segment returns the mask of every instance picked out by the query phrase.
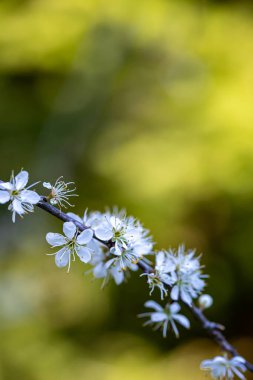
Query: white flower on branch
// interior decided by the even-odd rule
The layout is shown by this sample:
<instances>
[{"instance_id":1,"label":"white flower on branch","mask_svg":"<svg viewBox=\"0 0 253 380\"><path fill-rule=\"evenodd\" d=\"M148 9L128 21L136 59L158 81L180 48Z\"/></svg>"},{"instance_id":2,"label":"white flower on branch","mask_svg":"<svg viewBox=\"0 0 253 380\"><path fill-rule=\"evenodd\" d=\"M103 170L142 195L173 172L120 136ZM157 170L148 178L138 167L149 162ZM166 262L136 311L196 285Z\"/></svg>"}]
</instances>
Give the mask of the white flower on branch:
<instances>
[{"instance_id":1,"label":"white flower on branch","mask_svg":"<svg viewBox=\"0 0 253 380\"><path fill-rule=\"evenodd\" d=\"M111 241L113 244L109 251L114 257L112 260L112 264L118 266L118 262L121 269L125 270L128 268L132 270L134 269L140 259L144 256L152 253L153 243L150 236L148 236L148 230L144 229L140 222L131 216L127 217L124 211L119 212L115 211L112 213L108 211L107 213L99 215L93 219L91 226L95 232L95 236L102 241Z\"/></svg>"},{"instance_id":2,"label":"white flower on branch","mask_svg":"<svg viewBox=\"0 0 253 380\"><path fill-rule=\"evenodd\" d=\"M113 278L116 284L119 285L124 281L126 272L121 269L119 262L113 263L109 260L108 259L108 252L106 255L101 249L101 253L100 255L97 253L92 256L91 264L93 265L93 274L95 278L102 278L104 279L102 287L107 284L111 277L112 278Z\"/></svg>"},{"instance_id":3,"label":"white flower on branch","mask_svg":"<svg viewBox=\"0 0 253 380\"><path fill-rule=\"evenodd\" d=\"M215 358L208 360L204 360L201 364L201 369L210 371L213 378L219 380L227 380L234 379L234 374L240 379L246 379L242 372L246 371L245 359L240 356L236 356L229 360L227 357L217 356Z\"/></svg>"},{"instance_id":4,"label":"white flower on branch","mask_svg":"<svg viewBox=\"0 0 253 380\"><path fill-rule=\"evenodd\" d=\"M94 230L94 226L97 225L102 218L103 214L97 211L88 213L88 209L86 209L82 218L78 215L72 212L68 212L67 215L71 218L82 224L87 227L93 228Z\"/></svg>"},{"instance_id":5,"label":"white flower on branch","mask_svg":"<svg viewBox=\"0 0 253 380\"><path fill-rule=\"evenodd\" d=\"M161 328L163 332L163 337L166 337L168 328L171 327L177 338L179 337L179 332L177 327L176 322L188 329L190 328L190 323L188 319L183 315L178 313L181 308L179 304L175 302L171 304L167 304L164 308L154 301L147 301L143 306L154 309L156 311L144 313L139 315L139 317L149 317L150 319L144 323L144 326L149 325L154 325L155 330Z\"/></svg>"},{"instance_id":6,"label":"white flower on branch","mask_svg":"<svg viewBox=\"0 0 253 380\"><path fill-rule=\"evenodd\" d=\"M69 188L70 185L74 185L74 182L67 182L67 183L63 181L63 177L59 177L56 181L54 185L48 182L43 182L43 186L51 191L50 192L50 193L48 197L47 197L49 201L52 205L59 205L57 206L67 208L65 207L69 206L73 207L73 205L69 203L69 197L78 196L77 194L73 194L73 192L77 189L75 188Z\"/></svg>"},{"instance_id":7,"label":"white flower on branch","mask_svg":"<svg viewBox=\"0 0 253 380\"><path fill-rule=\"evenodd\" d=\"M64 235L57 233L49 233L45 236L47 241L53 248L58 247L62 247L60 250L54 253L55 257L55 262L58 267L64 267L68 266L68 271L69 273L71 263L71 259L75 262L75 256L78 256L82 262L87 263L91 260L93 250L86 245L92 240L93 235L93 231L90 229L86 229L79 234L77 228L73 222L65 222L63 225L63 229Z\"/></svg>"},{"instance_id":8,"label":"white flower on branch","mask_svg":"<svg viewBox=\"0 0 253 380\"><path fill-rule=\"evenodd\" d=\"M181 299L186 303L190 305L193 298L197 298L202 291L205 285L203 278L207 277L201 273L202 267L200 264L199 259L194 256L194 251L185 252L184 246L180 246L176 252L171 250L167 251L161 251L156 254L156 265L153 273L147 274L148 282L152 292L156 286L161 291L161 299L165 294L166 296L168 291L165 285L168 285L171 289L170 296L175 301Z\"/></svg>"},{"instance_id":9,"label":"white flower on branch","mask_svg":"<svg viewBox=\"0 0 253 380\"><path fill-rule=\"evenodd\" d=\"M147 236L148 231L143 228L139 222L132 217L126 217L123 211L118 213L116 210L114 216L108 212L103 214L99 212L92 212L88 213L86 209L83 218L69 211L67 215L71 218L86 226L92 228L95 232L96 238L102 241L93 239L91 244L96 247L90 263L93 267L93 273L95 278L104 278L103 285L107 283L112 277L117 285L121 284L129 274L129 270L134 271L138 270L137 262L145 255L151 253L153 245L151 238ZM108 223L114 235L110 232L105 236L101 230L108 227ZM107 243L109 238L112 248L107 248L103 241ZM117 242L117 249L115 247Z\"/></svg>"},{"instance_id":10,"label":"white flower on branch","mask_svg":"<svg viewBox=\"0 0 253 380\"><path fill-rule=\"evenodd\" d=\"M140 276L147 276L147 281L150 288L150 296L156 287L160 290L161 299L163 300L165 295L166 297L168 293L168 286L172 286L176 281L175 268L174 264L169 260L167 260L168 252L161 251L156 254L156 263L155 268L153 273L145 273Z\"/></svg>"},{"instance_id":11,"label":"white flower on branch","mask_svg":"<svg viewBox=\"0 0 253 380\"><path fill-rule=\"evenodd\" d=\"M36 184L33 184L26 188L28 181L29 175L27 171L22 171L17 175L15 177L13 172L9 182L0 182L0 203L4 204L10 201L8 208L12 213L12 221L15 222L16 214L20 215L21 217L26 213L34 211L34 205L40 201L40 197L35 191L29 190L29 189Z\"/></svg>"},{"instance_id":12,"label":"white flower on branch","mask_svg":"<svg viewBox=\"0 0 253 380\"><path fill-rule=\"evenodd\" d=\"M109 282L110 278L113 278L116 284L119 285L124 281L126 272L121 269L119 263L112 263L110 250L102 243L97 240L93 239L88 243L88 247L92 249L93 251L92 257L90 263L93 267L92 271L95 278L102 278L104 279L102 287ZM97 212L93 212L89 213L86 209L83 218L71 212L67 213L68 216L82 224L89 227L99 224L100 217L101 219L103 214ZM132 265L132 270L137 270L138 268L136 265Z\"/></svg>"}]
</instances>

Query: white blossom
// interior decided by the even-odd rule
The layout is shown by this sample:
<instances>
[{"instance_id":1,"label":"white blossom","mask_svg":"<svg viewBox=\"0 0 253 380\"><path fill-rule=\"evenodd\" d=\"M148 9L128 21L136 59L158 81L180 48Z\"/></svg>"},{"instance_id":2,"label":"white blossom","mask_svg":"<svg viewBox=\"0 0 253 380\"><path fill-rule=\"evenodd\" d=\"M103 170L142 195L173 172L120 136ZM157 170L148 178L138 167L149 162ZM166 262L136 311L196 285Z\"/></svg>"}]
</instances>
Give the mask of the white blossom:
<instances>
[{"instance_id":1,"label":"white blossom","mask_svg":"<svg viewBox=\"0 0 253 380\"><path fill-rule=\"evenodd\" d=\"M234 379L234 374L240 379L246 379L242 372L246 372L245 359L240 356L236 356L229 360L227 357L217 356L215 358L208 360L204 360L201 364L201 369L210 371L213 378L219 380L227 380Z\"/></svg>"},{"instance_id":2,"label":"white blossom","mask_svg":"<svg viewBox=\"0 0 253 380\"><path fill-rule=\"evenodd\" d=\"M29 212L34 212L34 205L40 201L40 197L35 191L29 190L34 184L26 188L28 181L29 175L27 171L22 171L17 175L15 177L13 172L9 182L0 182L0 203L2 204L10 202L8 208L12 213L12 221L15 222L16 214L20 215L21 217L25 214Z\"/></svg>"},{"instance_id":3,"label":"white blossom","mask_svg":"<svg viewBox=\"0 0 253 380\"><path fill-rule=\"evenodd\" d=\"M127 217L123 211L119 212L115 211L112 213L108 211L104 214L100 214L94 217L91 226L94 229L95 235L99 240L107 242L109 241L113 243L110 252L114 258L112 263L117 267L119 262L119 265L122 270L131 269L131 270L135 269L138 262L144 256L152 253L153 244L150 236L148 236L148 231L144 229L140 222L131 216Z\"/></svg>"},{"instance_id":4,"label":"white blossom","mask_svg":"<svg viewBox=\"0 0 253 380\"><path fill-rule=\"evenodd\" d=\"M170 327L178 338L179 336L179 332L177 327L176 322L180 324L184 327L188 329L190 328L190 323L188 319L183 315L178 313L181 308L179 304L175 302L171 304L167 304L164 308L154 301L150 301L145 302L144 306L149 308L154 309L154 311L145 313L139 315L139 317L149 317L150 319L144 323L144 326L149 325L154 325L156 330L161 328L163 332L163 337L166 337L168 328Z\"/></svg>"},{"instance_id":5,"label":"white blossom","mask_svg":"<svg viewBox=\"0 0 253 380\"><path fill-rule=\"evenodd\" d=\"M163 300L165 295L166 297L168 293L168 286L172 286L176 281L175 268L174 264L171 263L171 261L166 259L169 254L165 251L161 251L156 254L156 261L155 268L153 273L145 273L140 276L147 276L147 281L150 288L150 296L156 287L160 290L161 299Z\"/></svg>"},{"instance_id":6,"label":"white blossom","mask_svg":"<svg viewBox=\"0 0 253 380\"><path fill-rule=\"evenodd\" d=\"M52 205L57 205L61 207L65 207L69 206L73 207L73 205L69 203L69 197L77 196L78 195L72 193L77 189L75 188L69 188L70 185L74 185L74 182L67 182L67 183L63 181L63 177L61 175L56 181L54 185L53 185L49 182L43 182L43 186L51 191L50 192L50 193L48 197L47 197L49 201Z\"/></svg>"},{"instance_id":7,"label":"white blossom","mask_svg":"<svg viewBox=\"0 0 253 380\"><path fill-rule=\"evenodd\" d=\"M181 299L186 303L190 305L192 303L192 299L197 298L202 291L205 285L203 278L207 277L202 274L202 266L200 265L199 258L194 256L195 252L191 250L189 252L185 252L184 246L180 246L176 252L171 250L167 251L161 251L156 254L156 263L153 274L146 274L148 281L152 293L155 287L159 288L162 300L165 294L166 296L168 291L164 285L168 285L171 289L170 294L172 300L177 301Z\"/></svg>"},{"instance_id":8,"label":"white blossom","mask_svg":"<svg viewBox=\"0 0 253 380\"><path fill-rule=\"evenodd\" d=\"M103 214L98 211L92 212L88 212L88 209L86 209L84 213L82 218L78 215L72 212L68 212L67 215L73 219L77 221L87 227L94 229L94 226L97 225L102 218L103 216Z\"/></svg>"},{"instance_id":9,"label":"white blossom","mask_svg":"<svg viewBox=\"0 0 253 380\"><path fill-rule=\"evenodd\" d=\"M116 216L113 217L110 213L90 212L86 210L82 218L74 213L69 212L67 215L73 219L94 230L97 240L93 239L91 243L95 252L92 256L90 263L93 267L93 273L95 278L104 278L103 285L105 285L112 277L117 285L121 284L129 275L129 271L138 271L137 261L142 257L142 255L150 253L152 246L151 239L147 235L147 231L132 217L126 218L124 213L115 211ZM109 235L109 234L101 236L101 228L108 225L106 224L109 217L109 223L115 225L115 236ZM118 227L118 219L119 219L119 223L126 233L123 235L117 235ZM106 245L109 239L112 243L112 247L109 249ZM116 240L118 244L116 250L114 244L116 245ZM121 216L122 222L119 218Z\"/></svg>"},{"instance_id":10,"label":"white blossom","mask_svg":"<svg viewBox=\"0 0 253 380\"><path fill-rule=\"evenodd\" d=\"M209 308L213 305L213 298L208 294L203 294L199 297L198 301L199 305L202 310Z\"/></svg>"},{"instance_id":11,"label":"white blossom","mask_svg":"<svg viewBox=\"0 0 253 380\"><path fill-rule=\"evenodd\" d=\"M54 253L55 257L55 262L58 267L63 267L68 266L68 273L70 269L71 259L75 262L75 256L78 256L82 262L87 263L91 260L93 250L86 245L92 240L93 235L93 231L90 229L86 229L79 234L77 228L73 222L65 222L63 225L63 229L64 235L57 233L49 233L46 235L46 239L49 244L52 245L52 248L58 247L62 247L61 249Z\"/></svg>"},{"instance_id":12,"label":"white blossom","mask_svg":"<svg viewBox=\"0 0 253 380\"><path fill-rule=\"evenodd\" d=\"M115 261L114 258L111 258L112 255L109 249L99 242L94 239L87 245L94 250L90 263L93 267L92 271L95 278L104 278L103 282L102 287L108 283L111 278L114 280L117 285L121 284L129 274L129 269L133 271L138 270L138 266L134 264L129 264L128 270L123 270L120 265L120 261Z\"/></svg>"},{"instance_id":13,"label":"white blossom","mask_svg":"<svg viewBox=\"0 0 253 380\"><path fill-rule=\"evenodd\" d=\"M118 261L115 263L110 260L106 260L108 255L101 253L101 255L99 258L98 254L93 255L91 263L93 266L93 274L95 278L102 278L104 279L103 283L102 287L103 286L108 283L109 279L113 278L116 284L119 285L124 281L125 277L125 273L121 268Z\"/></svg>"}]
</instances>

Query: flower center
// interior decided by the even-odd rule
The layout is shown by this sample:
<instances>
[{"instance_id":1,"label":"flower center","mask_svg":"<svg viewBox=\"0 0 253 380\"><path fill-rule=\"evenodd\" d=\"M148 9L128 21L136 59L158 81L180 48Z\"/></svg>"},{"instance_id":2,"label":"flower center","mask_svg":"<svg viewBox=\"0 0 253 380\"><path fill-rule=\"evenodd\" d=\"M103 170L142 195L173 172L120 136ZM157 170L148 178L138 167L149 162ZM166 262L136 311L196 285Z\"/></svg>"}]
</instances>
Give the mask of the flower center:
<instances>
[{"instance_id":1,"label":"flower center","mask_svg":"<svg viewBox=\"0 0 253 380\"><path fill-rule=\"evenodd\" d=\"M19 195L19 191L18 190L14 190L11 192L11 196L15 196L14 197Z\"/></svg>"},{"instance_id":2,"label":"flower center","mask_svg":"<svg viewBox=\"0 0 253 380\"><path fill-rule=\"evenodd\" d=\"M121 237L123 231L121 230L115 230L114 233L114 238L118 238Z\"/></svg>"}]
</instances>

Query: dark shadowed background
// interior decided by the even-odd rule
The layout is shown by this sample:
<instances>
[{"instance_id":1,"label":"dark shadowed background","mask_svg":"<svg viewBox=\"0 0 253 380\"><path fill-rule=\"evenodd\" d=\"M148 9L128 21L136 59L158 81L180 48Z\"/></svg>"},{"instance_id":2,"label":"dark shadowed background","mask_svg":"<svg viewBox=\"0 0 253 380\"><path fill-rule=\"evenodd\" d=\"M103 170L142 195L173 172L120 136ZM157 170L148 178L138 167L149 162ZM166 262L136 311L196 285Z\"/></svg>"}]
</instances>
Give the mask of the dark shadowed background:
<instances>
[{"instance_id":1,"label":"dark shadowed background","mask_svg":"<svg viewBox=\"0 0 253 380\"><path fill-rule=\"evenodd\" d=\"M85 208L103 210L107 206L118 205L137 217L152 231L157 249L176 246L183 242L189 247L196 247L209 274L207 291L215 297L214 307L206 312L209 317L227 326L227 335L247 359L253 360L253 108L253 10L249 1L89 0L0 0L0 178L7 181L13 168L16 173L23 167L29 171L32 183L38 180L53 181L60 176L75 181L80 197L76 199L74 212L82 214ZM164 340L160 333L144 327L136 315L143 311L143 303L149 298L146 282L135 273L127 283L118 287L112 283L100 291L101 282L83 273L88 269L76 261L69 274L56 268L44 236L48 231L61 232L62 224L40 210L13 225L5 206L0 209L0 380L53 380L57 379L134 380L172 379L177 380L202 380L208 377L199 371L199 362L220 352L194 321L190 331L182 331L179 342L171 334Z\"/></svg>"}]
</instances>

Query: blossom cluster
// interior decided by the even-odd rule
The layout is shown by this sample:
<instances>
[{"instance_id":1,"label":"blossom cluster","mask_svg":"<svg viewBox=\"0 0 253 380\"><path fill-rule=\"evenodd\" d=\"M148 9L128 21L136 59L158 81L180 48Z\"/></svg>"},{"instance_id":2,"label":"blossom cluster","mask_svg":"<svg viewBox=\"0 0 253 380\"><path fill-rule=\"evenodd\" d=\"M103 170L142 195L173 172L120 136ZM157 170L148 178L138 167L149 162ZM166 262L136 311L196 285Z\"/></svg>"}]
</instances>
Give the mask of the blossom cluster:
<instances>
[{"instance_id":1,"label":"blossom cluster","mask_svg":"<svg viewBox=\"0 0 253 380\"><path fill-rule=\"evenodd\" d=\"M152 254L153 244L151 237L149 235L149 231L144 228L140 222L131 216L126 216L125 211L119 211L115 209L112 211L108 211L104 213L96 212L89 213L86 211L82 219L73 213L67 213L71 218L92 229L94 233L94 238L89 242L89 246L93 253L90 262L93 268L93 273L96 278L104 278L104 284L111 278L115 279L116 284L121 284L128 275L130 271L138 271L138 262L148 255ZM109 247L104 244L110 242Z\"/></svg>"},{"instance_id":2,"label":"blossom cluster","mask_svg":"<svg viewBox=\"0 0 253 380\"><path fill-rule=\"evenodd\" d=\"M202 273L202 267L200 263L199 257L195 257L195 252L192 250L186 252L184 246L180 245L177 251L170 250L168 251L161 251L156 254L156 260L154 272L149 274L146 274L148 283L151 289L151 295L156 286L160 291L162 300L168 294L168 287L171 289L170 296L172 300L177 301L180 299L187 304L191 305L193 299L197 298L202 292L205 286L204 280L207 276Z\"/></svg>"},{"instance_id":3,"label":"blossom cluster","mask_svg":"<svg viewBox=\"0 0 253 380\"><path fill-rule=\"evenodd\" d=\"M204 360L201 364L201 369L209 371L214 379L225 379L227 380L234 379L234 375L235 375L242 380L246 379L244 375L245 374L241 373L246 371L245 359L240 356L235 356L229 360L225 355L224 357L220 356L216 356L215 358L208 360Z\"/></svg>"},{"instance_id":4,"label":"blossom cluster","mask_svg":"<svg viewBox=\"0 0 253 380\"><path fill-rule=\"evenodd\" d=\"M117 285L123 283L132 271L137 271L139 267L147 265L152 268L141 275L146 277L150 290L150 296L155 289L159 290L161 300L167 303L163 306L152 300L147 301L144 306L152 310L138 316L148 318L144 324L153 326L155 330L161 329L165 338L169 329L179 338L178 324L189 330L190 323L187 317L180 313L181 307L179 303L191 307L197 298L200 311L212 306L213 301L211 296L207 294L202 294L205 286L205 280L208 276L203 273L203 267L200 262L200 256L196 256L195 250L186 250L183 244L175 250L170 249L154 252L154 243L149 233L138 220L131 216L127 216L124 210L113 209L105 212L91 212L85 211L83 218L71 212L64 214L63 234L50 232L46 234L46 239L54 251L48 255L54 255L57 268L67 267L67 272L70 272L71 262L78 258L82 263L89 264L95 278L103 278L103 286L112 278ZM73 182L65 182L61 176L53 185L49 182L43 182L43 187L50 191L48 195L41 196L34 190L30 189L40 182L27 187L29 176L27 171L23 170L17 175L12 174L9 182L0 181L0 204L9 203L8 209L12 212L12 219L15 223L17 213L21 218L26 214L34 211L34 205L46 203L50 205L52 213L56 210L55 206L60 208L70 206L69 198L77 195L73 193L75 190ZM201 368L209 371L214 379L233 379L235 375L241 379L245 379L243 373L246 369L245 360L239 356L230 358L218 356L213 359L201 362ZM151 255L155 258L154 267L150 266L151 263L147 257Z\"/></svg>"}]
</instances>

